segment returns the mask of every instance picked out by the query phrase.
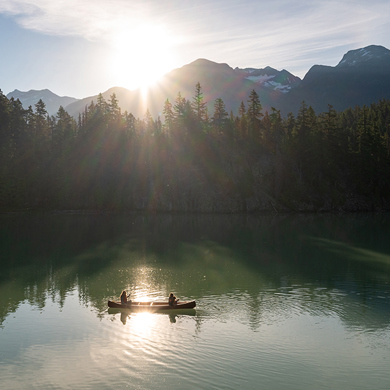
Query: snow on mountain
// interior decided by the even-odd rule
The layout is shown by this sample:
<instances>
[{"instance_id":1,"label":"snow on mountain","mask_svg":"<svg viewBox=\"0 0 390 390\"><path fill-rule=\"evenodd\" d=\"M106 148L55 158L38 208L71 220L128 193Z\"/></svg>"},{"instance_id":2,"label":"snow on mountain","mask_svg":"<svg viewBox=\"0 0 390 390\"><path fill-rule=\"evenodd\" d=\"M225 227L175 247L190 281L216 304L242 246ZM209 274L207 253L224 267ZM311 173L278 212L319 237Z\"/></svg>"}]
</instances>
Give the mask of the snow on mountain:
<instances>
[{"instance_id":1,"label":"snow on mountain","mask_svg":"<svg viewBox=\"0 0 390 390\"><path fill-rule=\"evenodd\" d=\"M241 74L245 78L265 88L273 90L277 90L283 93L287 93L293 88L299 85L301 80L297 77L285 70L279 71L269 66L263 69L248 68L242 69L238 68L234 69Z\"/></svg>"},{"instance_id":2,"label":"snow on mountain","mask_svg":"<svg viewBox=\"0 0 390 390\"><path fill-rule=\"evenodd\" d=\"M363 64L375 63L376 62L386 60L390 61L390 50L389 50L382 46L371 45L364 48L349 51L344 55L342 59L336 67L352 67Z\"/></svg>"}]
</instances>

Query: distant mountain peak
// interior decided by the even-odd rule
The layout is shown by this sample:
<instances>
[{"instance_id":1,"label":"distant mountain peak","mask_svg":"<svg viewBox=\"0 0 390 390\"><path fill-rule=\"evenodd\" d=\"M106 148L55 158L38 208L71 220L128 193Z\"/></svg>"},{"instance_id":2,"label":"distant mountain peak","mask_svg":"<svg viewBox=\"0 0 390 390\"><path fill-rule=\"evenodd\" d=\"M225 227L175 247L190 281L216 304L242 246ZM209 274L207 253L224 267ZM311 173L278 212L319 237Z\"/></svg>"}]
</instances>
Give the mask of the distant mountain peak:
<instances>
[{"instance_id":1,"label":"distant mountain peak","mask_svg":"<svg viewBox=\"0 0 390 390\"><path fill-rule=\"evenodd\" d=\"M192 67L208 69L212 68L216 69L218 68L224 71L233 71L233 67L232 69L228 64L224 63L217 63L213 61L202 58L200 58L186 65L183 66L186 67Z\"/></svg>"},{"instance_id":2,"label":"distant mountain peak","mask_svg":"<svg viewBox=\"0 0 390 390\"><path fill-rule=\"evenodd\" d=\"M259 69L253 68L244 68L246 69L235 68L235 71L239 72L247 79L253 82L266 88L279 91L285 93L289 92L293 88L297 86L301 82L300 78L293 75L289 72L285 70L279 71L269 66L265 66L267 67Z\"/></svg>"},{"instance_id":3,"label":"distant mountain peak","mask_svg":"<svg viewBox=\"0 0 390 390\"><path fill-rule=\"evenodd\" d=\"M365 64L369 62L374 62L381 61L385 59L390 60L390 51L383 46L371 45L366 47L354 50L351 50L347 52L337 66L338 67L347 67L356 66L361 64Z\"/></svg>"},{"instance_id":4,"label":"distant mountain peak","mask_svg":"<svg viewBox=\"0 0 390 390\"><path fill-rule=\"evenodd\" d=\"M203 58L199 58L189 64L190 65L211 65L218 64L210 60Z\"/></svg>"},{"instance_id":5,"label":"distant mountain peak","mask_svg":"<svg viewBox=\"0 0 390 390\"><path fill-rule=\"evenodd\" d=\"M6 95L9 100L10 98L19 99L23 106L26 110L29 106L33 106L41 99L45 103L48 114L53 115L57 113L59 107L61 106L65 107L71 103L79 100L74 98L65 96L61 97L57 95L48 89L36 90L32 89L26 92L16 89Z\"/></svg>"}]
</instances>

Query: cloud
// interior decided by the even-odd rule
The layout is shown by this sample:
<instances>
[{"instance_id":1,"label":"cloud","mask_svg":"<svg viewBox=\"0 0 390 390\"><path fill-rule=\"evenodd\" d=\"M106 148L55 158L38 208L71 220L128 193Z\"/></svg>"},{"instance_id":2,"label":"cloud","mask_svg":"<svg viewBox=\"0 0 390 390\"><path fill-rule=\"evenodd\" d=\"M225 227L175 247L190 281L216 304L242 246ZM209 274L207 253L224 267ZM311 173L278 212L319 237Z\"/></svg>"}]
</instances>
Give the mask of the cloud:
<instances>
[{"instance_id":1,"label":"cloud","mask_svg":"<svg viewBox=\"0 0 390 390\"><path fill-rule=\"evenodd\" d=\"M184 63L200 57L205 57L238 66L288 66L294 63L296 67L309 61L316 63L323 61L322 53L329 53L330 48L342 48L372 44L383 44L375 40L379 30L383 41L390 29L387 18L390 13L390 3L386 0L373 0L369 3L361 0L330 0L326 2L321 0L303 0L298 3L294 0L276 0L270 1L246 0L239 2L235 0L199 0L195 2L179 0L28 0L1 0L0 13L11 15L24 28L51 35L66 36L78 36L92 41L111 40L123 31L130 30L136 31L142 25L156 26L161 25L169 29L169 34L177 38L176 42ZM336 50L326 63L336 63L342 53Z\"/></svg>"},{"instance_id":2,"label":"cloud","mask_svg":"<svg viewBox=\"0 0 390 390\"><path fill-rule=\"evenodd\" d=\"M310 66L314 64L336 65L346 50L373 44L384 44L375 40L376 34L380 26L384 26L388 23L387 16L390 12L390 3L373 1L366 3L353 1L302 1L298 5L295 1L277 1L270 2L245 2L227 17L223 15L213 22L213 29L207 33L204 28L204 36L197 36L197 44L199 48L213 53L215 60L228 63L233 66L248 66L259 67L270 65L279 68L291 69L303 76ZM210 23L206 16L206 20L202 19L205 27ZM219 23L218 20L225 20L225 24ZM203 52L202 57L208 57Z\"/></svg>"},{"instance_id":3,"label":"cloud","mask_svg":"<svg viewBox=\"0 0 390 390\"><path fill-rule=\"evenodd\" d=\"M137 24L137 20L143 20L148 13L149 9L147 2L118 0L111 1L101 0L58 0L54 1L50 0L3 0L0 4L0 12L13 16L22 27L32 30L51 35L68 36L81 36L88 39L101 39L124 25Z\"/></svg>"},{"instance_id":4,"label":"cloud","mask_svg":"<svg viewBox=\"0 0 390 390\"><path fill-rule=\"evenodd\" d=\"M125 26L137 25L146 21L171 24L180 34L203 35L207 32L209 36L224 34L230 36L239 32L247 31L249 35L279 36L283 32L283 39L291 40L296 37L311 35L326 34L335 28L350 28L354 22L362 26L364 22L370 26L372 21L386 18L388 14L383 8L389 9L388 3L378 0L374 0L367 4L359 1L302 1L298 4L292 0L256 1L250 0L239 2L230 0L222 1L211 1L199 0L195 3L185 1L123 0L2 0L0 4L0 13L6 13L15 17L19 24L25 28L49 34L60 35L77 35L89 38L99 38ZM294 36L284 35L286 29L290 30L294 29ZM379 1L380 7L373 6Z\"/></svg>"}]
</instances>

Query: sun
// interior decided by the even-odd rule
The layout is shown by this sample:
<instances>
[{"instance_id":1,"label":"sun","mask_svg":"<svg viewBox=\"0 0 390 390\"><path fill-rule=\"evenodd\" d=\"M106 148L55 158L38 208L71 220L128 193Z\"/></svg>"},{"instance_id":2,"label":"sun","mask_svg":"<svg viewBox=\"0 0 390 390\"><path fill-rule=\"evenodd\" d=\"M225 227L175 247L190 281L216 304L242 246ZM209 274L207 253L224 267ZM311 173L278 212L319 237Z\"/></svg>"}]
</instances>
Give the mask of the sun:
<instances>
[{"instance_id":1,"label":"sun","mask_svg":"<svg viewBox=\"0 0 390 390\"><path fill-rule=\"evenodd\" d=\"M113 36L112 43L113 50L112 61L112 75L116 85L132 90L139 88L145 88L152 85L162 76L174 68L175 60L174 48L175 44L175 40L163 26L144 25L119 31Z\"/></svg>"}]
</instances>

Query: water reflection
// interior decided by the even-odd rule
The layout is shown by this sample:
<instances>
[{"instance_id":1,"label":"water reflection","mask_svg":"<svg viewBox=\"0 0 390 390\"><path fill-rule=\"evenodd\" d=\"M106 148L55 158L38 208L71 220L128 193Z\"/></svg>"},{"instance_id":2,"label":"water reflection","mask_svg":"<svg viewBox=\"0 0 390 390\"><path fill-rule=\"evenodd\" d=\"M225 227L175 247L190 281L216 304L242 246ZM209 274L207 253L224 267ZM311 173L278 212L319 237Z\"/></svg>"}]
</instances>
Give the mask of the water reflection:
<instances>
[{"instance_id":1,"label":"water reflection","mask_svg":"<svg viewBox=\"0 0 390 390\"><path fill-rule=\"evenodd\" d=\"M126 325L127 319L129 316L129 314L125 312L121 312L120 315L121 323L122 321L123 325Z\"/></svg>"},{"instance_id":2,"label":"water reflection","mask_svg":"<svg viewBox=\"0 0 390 390\"><path fill-rule=\"evenodd\" d=\"M138 323L142 322L146 323L152 321L154 315L157 316L164 316L168 317L171 323L177 323L177 318L186 317L193 317L197 314L195 309L182 309L173 311L167 310L161 310L157 312L150 312L146 309L143 311L135 310L137 311L119 309L109 308L107 311L108 314L115 317L119 315L120 320L125 326L127 323L127 321L136 318Z\"/></svg>"},{"instance_id":3,"label":"water reflection","mask_svg":"<svg viewBox=\"0 0 390 390\"><path fill-rule=\"evenodd\" d=\"M329 251L337 255L340 259L360 261L367 262L367 263L372 262L382 264L380 265L390 266L390 255L371 250L369 250L351 245L343 242L331 240L319 237L309 237L307 239L328 251ZM390 270L390 267L385 267L389 270Z\"/></svg>"},{"instance_id":4,"label":"water reflection","mask_svg":"<svg viewBox=\"0 0 390 390\"><path fill-rule=\"evenodd\" d=\"M390 221L387 216L359 215L255 216L239 215L235 216L215 215L203 216L83 215L2 215L0 229L0 293L3 298L0 304L0 324L24 302L43 310L48 297L62 308L67 296L76 289L82 305L93 308L98 316L104 317L108 299L117 299L123 289L129 291L132 299L166 299L171 290L183 300L196 299L198 308L196 319L201 325L200 317L224 319L229 316L236 316L254 331L265 324L284 318L291 313L320 313L338 317L351 326L359 326L378 329L389 326L387 311L389 300ZM121 314L121 320L127 324L133 319ZM170 322L175 323L177 316L169 315Z\"/></svg>"}]
</instances>

